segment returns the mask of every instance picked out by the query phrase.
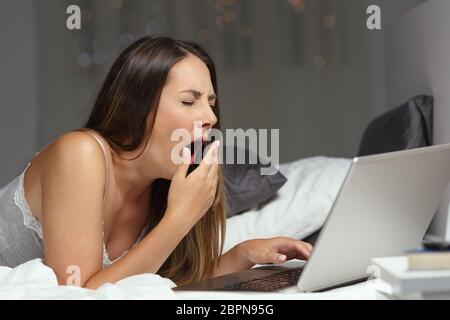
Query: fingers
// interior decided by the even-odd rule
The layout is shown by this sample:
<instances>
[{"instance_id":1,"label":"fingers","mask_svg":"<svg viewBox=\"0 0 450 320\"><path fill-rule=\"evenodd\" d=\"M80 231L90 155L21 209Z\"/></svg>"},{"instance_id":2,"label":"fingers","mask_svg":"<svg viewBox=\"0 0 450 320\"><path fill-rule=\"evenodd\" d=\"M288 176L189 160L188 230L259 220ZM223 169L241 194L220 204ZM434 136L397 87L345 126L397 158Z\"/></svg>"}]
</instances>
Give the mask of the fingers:
<instances>
[{"instance_id":1,"label":"fingers","mask_svg":"<svg viewBox=\"0 0 450 320\"><path fill-rule=\"evenodd\" d=\"M217 162L211 166L207 175L207 180L210 184L211 182L211 190L213 190L214 194L215 194L217 190L218 178L218 164Z\"/></svg>"},{"instance_id":2,"label":"fingers","mask_svg":"<svg viewBox=\"0 0 450 320\"><path fill-rule=\"evenodd\" d=\"M302 259L307 259L310 257L313 247L308 243L301 241L284 237L277 238L278 245L277 248L279 252L285 253L288 255L288 259L295 259L293 258Z\"/></svg>"},{"instance_id":3,"label":"fingers","mask_svg":"<svg viewBox=\"0 0 450 320\"><path fill-rule=\"evenodd\" d=\"M307 242L301 241L308 249L310 252L313 250L313 246L309 243Z\"/></svg>"},{"instance_id":4,"label":"fingers","mask_svg":"<svg viewBox=\"0 0 450 320\"><path fill-rule=\"evenodd\" d=\"M198 168L199 171L203 171L207 174L212 168L214 171L214 166L217 165L218 159L218 151L220 144L220 140L217 140L213 142L213 143L202 160Z\"/></svg>"},{"instance_id":5,"label":"fingers","mask_svg":"<svg viewBox=\"0 0 450 320\"><path fill-rule=\"evenodd\" d=\"M268 263L282 264L282 263L286 262L287 258L288 257L284 254L273 251L269 251L266 256L266 261L267 259Z\"/></svg>"},{"instance_id":6,"label":"fingers","mask_svg":"<svg viewBox=\"0 0 450 320\"><path fill-rule=\"evenodd\" d=\"M297 253L297 258L303 259L302 258L306 259L310 257L312 248L312 245L306 246L304 242L293 240L295 241L294 245L296 249Z\"/></svg>"},{"instance_id":7,"label":"fingers","mask_svg":"<svg viewBox=\"0 0 450 320\"><path fill-rule=\"evenodd\" d=\"M207 175L207 179L211 181L216 181L218 177L218 166L219 166L217 161L215 163L211 165L208 171ZM215 159L217 160L217 158Z\"/></svg>"},{"instance_id":8,"label":"fingers","mask_svg":"<svg viewBox=\"0 0 450 320\"><path fill-rule=\"evenodd\" d=\"M184 147L182 150L182 163L177 166L177 169L174 178L177 177L186 177L190 164L190 152L188 148Z\"/></svg>"}]
</instances>

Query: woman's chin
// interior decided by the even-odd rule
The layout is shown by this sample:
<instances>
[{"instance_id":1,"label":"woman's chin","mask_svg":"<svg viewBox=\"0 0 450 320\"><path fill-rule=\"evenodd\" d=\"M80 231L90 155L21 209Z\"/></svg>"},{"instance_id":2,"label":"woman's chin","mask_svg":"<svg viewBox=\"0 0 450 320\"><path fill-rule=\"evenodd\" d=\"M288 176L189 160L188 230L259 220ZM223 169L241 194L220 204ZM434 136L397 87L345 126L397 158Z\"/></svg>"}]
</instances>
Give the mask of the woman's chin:
<instances>
[{"instance_id":1,"label":"woman's chin","mask_svg":"<svg viewBox=\"0 0 450 320\"><path fill-rule=\"evenodd\" d=\"M176 165L172 165L170 169L169 168L165 174L164 174L163 178L167 180L172 180L177 170L177 166Z\"/></svg>"}]
</instances>

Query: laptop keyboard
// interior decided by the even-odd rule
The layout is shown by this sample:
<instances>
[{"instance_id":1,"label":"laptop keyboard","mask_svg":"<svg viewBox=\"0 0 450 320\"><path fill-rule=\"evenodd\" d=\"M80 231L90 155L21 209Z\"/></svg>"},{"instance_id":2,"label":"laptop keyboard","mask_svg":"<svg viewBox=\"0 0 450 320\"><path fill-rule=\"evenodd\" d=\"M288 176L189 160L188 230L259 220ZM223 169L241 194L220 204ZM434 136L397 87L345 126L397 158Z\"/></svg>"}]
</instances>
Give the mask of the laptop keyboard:
<instances>
[{"instance_id":1,"label":"laptop keyboard","mask_svg":"<svg viewBox=\"0 0 450 320\"><path fill-rule=\"evenodd\" d=\"M301 267L291 268L285 271L267 276L253 279L248 281L237 283L230 285L217 289L221 291L261 291L266 292L273 291L290 286L296 285L302 271L304 267L302 265Z\"/></svg>"}]
</instances>

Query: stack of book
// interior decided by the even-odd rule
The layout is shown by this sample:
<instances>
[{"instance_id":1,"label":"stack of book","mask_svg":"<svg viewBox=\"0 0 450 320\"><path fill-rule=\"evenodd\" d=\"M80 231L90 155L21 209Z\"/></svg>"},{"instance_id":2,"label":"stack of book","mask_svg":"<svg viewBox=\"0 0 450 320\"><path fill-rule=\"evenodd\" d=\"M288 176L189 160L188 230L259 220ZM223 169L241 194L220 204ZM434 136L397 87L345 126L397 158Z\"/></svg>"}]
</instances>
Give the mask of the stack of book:
<instances>
[{"instance_id":1,"label":"stack of book","mask_svg":"<svg viewBox=\"0 0 450 320\"><path fill-rule=\"evenodd\" d=\"M390 287L390 292L383 292L395 298L406 299L450 299L450 251L448 246L434 246L430 244L426 244L421 248L407 252L404 256L392 257L373 258L372 261L379 273L378 275L381 280Z\"/></svg>"}]
</instances>

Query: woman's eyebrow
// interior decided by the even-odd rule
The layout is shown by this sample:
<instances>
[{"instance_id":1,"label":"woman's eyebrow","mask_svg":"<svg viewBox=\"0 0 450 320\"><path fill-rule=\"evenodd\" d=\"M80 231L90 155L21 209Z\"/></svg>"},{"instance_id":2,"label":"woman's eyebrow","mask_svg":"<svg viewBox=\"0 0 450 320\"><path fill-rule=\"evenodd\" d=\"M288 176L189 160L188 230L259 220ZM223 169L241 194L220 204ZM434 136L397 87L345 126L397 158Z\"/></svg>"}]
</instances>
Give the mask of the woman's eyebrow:
<instances>
[{"instance_id":1,"label":"woman's eyebrow","mask_svg":"<svg viewBox=\"0 0 450 320\"><path fill-rule=\"evenodd\" d=\"M192 89L190 89L186 90L180 91L180 93L185 92L189 92L193 94L196 99L202 96L204 94L200 92L200 91ZM216 94L212 94L208 96L208 100L212 100L216 99Z\"/></svg>"}]
</instances>

